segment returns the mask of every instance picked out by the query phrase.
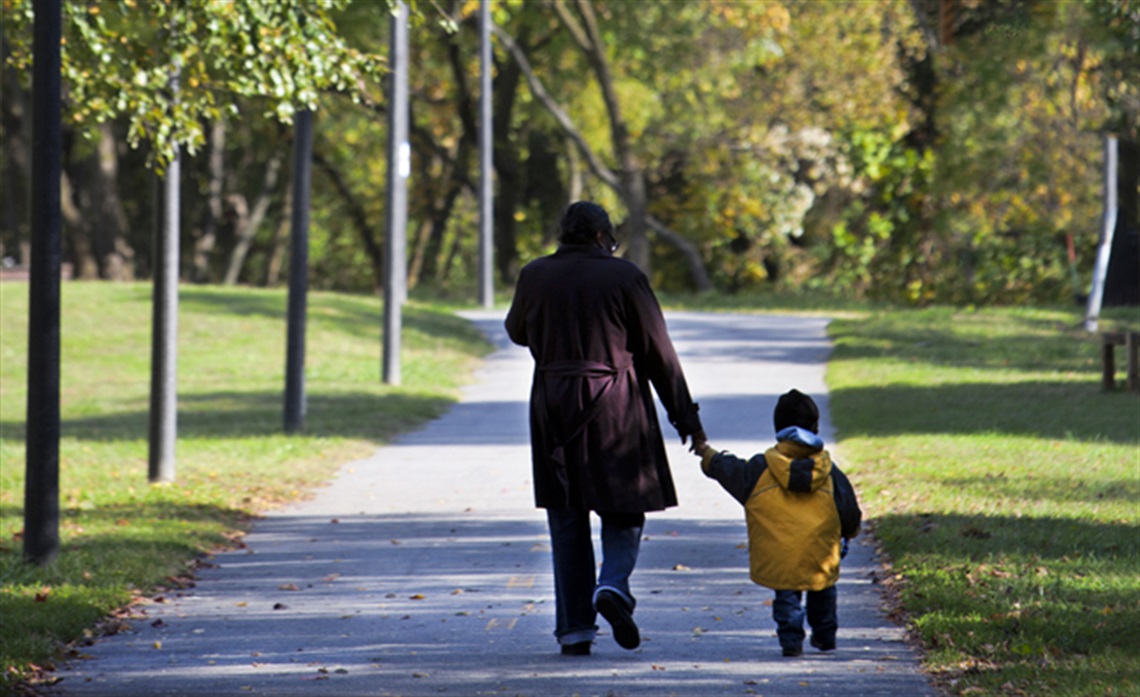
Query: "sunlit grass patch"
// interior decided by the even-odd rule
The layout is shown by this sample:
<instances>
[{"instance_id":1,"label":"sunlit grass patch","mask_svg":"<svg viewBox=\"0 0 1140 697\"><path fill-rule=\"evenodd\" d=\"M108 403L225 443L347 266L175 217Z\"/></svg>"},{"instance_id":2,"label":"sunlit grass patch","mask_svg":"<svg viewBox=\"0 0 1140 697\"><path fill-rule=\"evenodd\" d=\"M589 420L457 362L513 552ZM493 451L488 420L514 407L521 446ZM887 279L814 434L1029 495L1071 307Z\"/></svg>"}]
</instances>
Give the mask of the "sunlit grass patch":
<instances>
[{"instance_id":1,"label":"sunlit grass patch","mask_svg":"<svg viewBox=\"0 0 1140 697\"><path fill-rule=\"evenodd\" d=\"M1140 687L1140 397L1123 391L1101 392L1099 345L1081 330L1077 313L1042 310L992 310L969 312L941 309L874 313L858 320L836 320L830 328L836 347L828 370L832 414L839 436L837 450L857 486L893 568L884 583L893 588L926 651L925 665L952 694L1101 695L1135 694ZM1137 328L1135 313L1114 311L1106 325Z\"/></svg>"}]
</instances>

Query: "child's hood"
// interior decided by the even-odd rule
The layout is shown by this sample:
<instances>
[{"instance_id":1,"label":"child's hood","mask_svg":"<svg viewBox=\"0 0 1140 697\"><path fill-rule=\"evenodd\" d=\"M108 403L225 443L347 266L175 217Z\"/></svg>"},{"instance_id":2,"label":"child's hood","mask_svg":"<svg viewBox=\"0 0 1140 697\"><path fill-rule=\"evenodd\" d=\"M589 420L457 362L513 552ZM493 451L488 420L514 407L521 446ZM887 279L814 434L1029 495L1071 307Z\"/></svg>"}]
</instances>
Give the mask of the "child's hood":
<instances>
[{"instance_id":1,"label":"child's hood","mask_svg":"<svg viewBox=\"0 0 1140 697\"><path fill-rule=\"evenodd\" d=\"M823 447L823 441L818 435L800 427L791 426L782 430L777 434L777 444L766 452L764 456L769 470L781 487L789 491L806 493L817 490L827 482L830 476L832 466L828 452Z\"/></svg>"}]
</instances>

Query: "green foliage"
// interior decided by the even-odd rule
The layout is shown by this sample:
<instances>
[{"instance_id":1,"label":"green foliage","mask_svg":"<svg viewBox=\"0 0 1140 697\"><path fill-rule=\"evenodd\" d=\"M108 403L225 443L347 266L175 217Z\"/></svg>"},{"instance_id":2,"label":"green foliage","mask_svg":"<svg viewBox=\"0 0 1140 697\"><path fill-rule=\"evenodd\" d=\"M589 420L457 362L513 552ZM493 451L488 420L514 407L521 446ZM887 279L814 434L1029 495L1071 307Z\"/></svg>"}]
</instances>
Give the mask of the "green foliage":
<instances>
[{"instance_id":1,"label":"green foliage","mask_svg":"<svg viewBox=\"0 0 1140 697\"><path fill-rule=\"evenodd\" d=\"M435 307L412 302L404 311L402 387L380 383L381 305L377 298L320 293L310 293L306 363L307 412L303 434L287 436L281 431L286 299L285 292L186 287L180 291L177 481L169 485L147 485L147 419L149 380L150 287L133 284L68 283L63 286L60 502L62 550L59 560L43 568L22 562L22 546L28 285L8 282L0 296L0 612L5 629L0 635L0 686L58 658L59 643L82 638L103 617L160 586L176 586L193 572L195 557L231 543L257 512L305 497L346 462L368 454L377 444L441 414L487 347L482 335L467 323Z\"/></svg>"},{"instance_id":2,"label":"green foliage","mask_svg":"<svg viewBox=\"0 0 1140 697\"><path fill-rule=\"evenodd\" d=\"M882 582L899 601L926 650L925 667L953 694L1130 695L1140 683L1136 562L1140 553L1140 514L1135 505L1140 489L1135 475L1140 401L1134 393L1100 391L1099 344L1074 328L1080 319L1074 312L994 310L881 311L832 323L829 329L836 347L828 367L831 412L840 439L837 450L893 566ZM1112 312L1110 324L1119 329L1140 329L1135 313Z\"/></svg>"},{"instance_id":3,"label":"green foliage","mask_svg":"<svg viewBox=\"0 0 1140 697\"><path fill-rule=\"evenodd\" d=\"M1106 131L1136 138L1140 97L1140 8L1126 0L1051 3L958 1L945 36L933 30L938 2L922 0L867 2L592 2L639 166L645 173L650 213L695 246L718 290L746 294L761 287L829 289L863 297L913 303L1057 303L1078 294L1091 276L1100 212L1100 138ZM199 152L210 123L227 118L225 196L255 200L266 162L288 150L288 123L295 108L320 106L315 147L345 186L318 167L313 176L313 280L315 287L368 291L377 285L376 255L365 252L364 238L383 245L386 111L382 89L390 1L311 0L226 2L109 0L101 3L66 3L64 64L70 127L78 134L108 119L130 144L151 143L159 167L178 144ZM409 182L409 279L451 294L473 285L478 75L476 1L412 5L412 176ZM551 249L551 227L572 192L606 205L619 225L628 214L619 198L572 153L561 130L529 91L509 55L495 46L496 261L500 285L509 287L522 263ZM583 51L549 4L511 0L491 3L494 21L522 45L536 73L609 169L618 169L605 102ZM284 174L248 256L243 282L271 283L280 262ZM27 83L31 0L4 0L6 61ZM207 241L197 221L215 219L202 199L211 186L205 163L186 157L183 176L200 196L184 202L191 247ZM654 284L673 291L690 287L690 267L675 246L657 238L653 247ZM101 184L90 183L94 148L72 146L69 173L90 218ZM151 221L150 203L127 200L131 245L145 260ZM5 80L5 143L19 139L21 98ZM139 155L124 155L118 188L136 199L149 190L135 172ZM211 262L214 279L235 243L231 230L220 230ZM6 221L0 238L11 255L21 237ZM3 165L10 173L21 158L6 149ZM26 199L15 183L6 200ZM1077 255L1072 267L1066 253L1070 240ZM168 85L178 65L179 91Z\"/></svg>"},{"instance_id":4,"label":"green foliage","mask_svg":"<svg viewBox=\"0 0 1140 697\"><path fill-rule=\"evenodd\" d=\"M133 147L147 141L161 170L180 146L193 154L204 142L203 123L238 113L237 97L259 97L267 101L263 116L290 123L297 108L316 109L322 91L339 91L357 95L367 90L365 80L378 78L385 64L380 56L354 48L341 37L332 14L343 9L349 0L295 0L289 4L270 0L247 0L243 2L118 0L96 4L64 2L63 76L67 91L68 117L77 124L92 124L123 117L129 124L128 139ZM12 42L12 64L26 72L32 60L30 34L34 14L31 0L5 0L5 14L13 20L6 29Z\"/></svg>"}]
</instances>

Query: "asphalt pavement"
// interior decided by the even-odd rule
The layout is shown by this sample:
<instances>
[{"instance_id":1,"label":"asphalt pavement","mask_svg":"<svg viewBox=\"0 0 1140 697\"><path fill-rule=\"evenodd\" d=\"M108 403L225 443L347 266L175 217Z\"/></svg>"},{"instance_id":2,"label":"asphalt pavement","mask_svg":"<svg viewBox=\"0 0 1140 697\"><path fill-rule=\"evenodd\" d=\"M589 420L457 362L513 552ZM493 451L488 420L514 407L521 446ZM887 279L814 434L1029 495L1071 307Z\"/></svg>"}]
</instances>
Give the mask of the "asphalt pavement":
<instances>
[{"instance_id":1,"label":"asphalt pavement","mask_svg":"<svg viewBox=\"0 0 1140 697\"><path fill-rule=\"evenodd\" d=\"M56 674L61 679L49 693L63 697L113 697L263 695L306 697L481 695L557 696L886 695L934 695L900 629L883 617L873 547L859 539L844 563L839 581L839 649L824 654L806 646L802 658L782 658L771 618L771 592L748 581L745 525L740 505L700 471L698 459L669 431L668 449L681 505L648 517L640 561L632 580L643 644L632 652L616 646L606 622L590 657L562 657L553 636L554 608L550 552L543 512L533 507L526 412L532 363L526 350L510 345L502 328L503 312L465 312L497 346L447 415L343 468L335 480L309 501L269 513L244 540L246 548L216 555L201 569L195 587L166 593L139 607L130 630L101 639ZM671 312L668 323L712 445L744 456L766 449L774 438L770 415L777 396L793 387L814 395L823 413L821 432L831 442L824 371L829 348L823 318Z\"/></svg>"}]
</instances>

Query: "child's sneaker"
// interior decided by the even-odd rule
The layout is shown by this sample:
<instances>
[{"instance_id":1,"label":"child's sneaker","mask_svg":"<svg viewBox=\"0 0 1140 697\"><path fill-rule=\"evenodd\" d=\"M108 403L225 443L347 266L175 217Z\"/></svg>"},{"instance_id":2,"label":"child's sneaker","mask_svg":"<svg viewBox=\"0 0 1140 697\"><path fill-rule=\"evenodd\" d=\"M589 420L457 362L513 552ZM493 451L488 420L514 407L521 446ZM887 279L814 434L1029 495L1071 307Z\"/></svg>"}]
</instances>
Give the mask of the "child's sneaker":
<instances>
[{"instance_id":1,"label":"child's sneaker","mask_svg":"<svg viewBox=\"0 0 1140 697\"><path fill-rule=\"evenodd\" d=\"M803 648L801 644L790 646L782 646L782 655L785 657L797 657L803 655Z\"/></svg>"}]
</instances>

